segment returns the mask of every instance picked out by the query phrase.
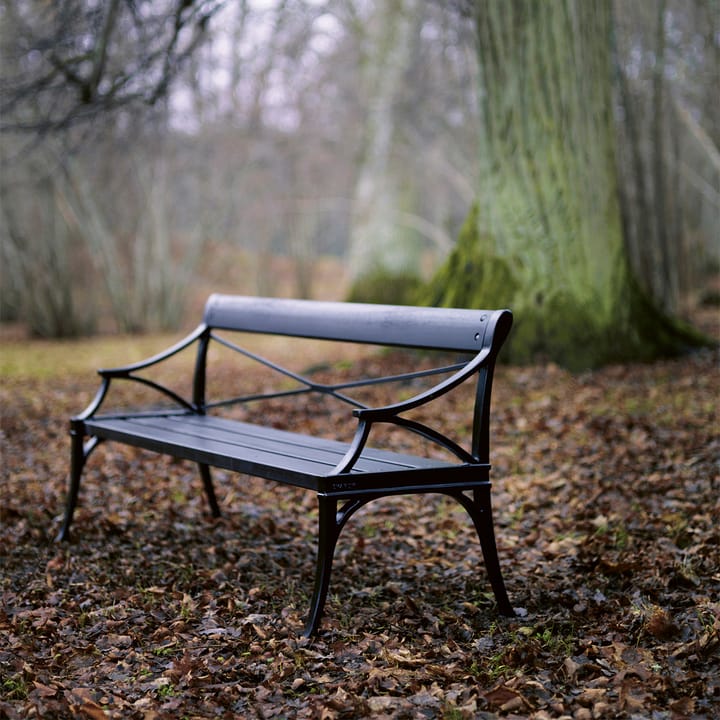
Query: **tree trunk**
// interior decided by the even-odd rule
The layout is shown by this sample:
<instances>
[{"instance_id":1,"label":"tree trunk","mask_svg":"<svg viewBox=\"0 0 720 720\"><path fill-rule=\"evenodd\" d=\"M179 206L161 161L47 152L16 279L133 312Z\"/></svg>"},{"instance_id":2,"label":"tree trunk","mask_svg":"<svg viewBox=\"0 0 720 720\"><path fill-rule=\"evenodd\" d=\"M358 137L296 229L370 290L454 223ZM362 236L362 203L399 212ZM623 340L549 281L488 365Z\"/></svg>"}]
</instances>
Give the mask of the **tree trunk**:
<instances>
[{"instance_id":1,"label":"tree trunk","mask_svg":"<svg viewBox=\"0 0 720 720\"><path fill-rule=\"evenodd\" d=\"M630 271L623 240L615 156L615 136L611 95L611 7L608 1L562 0L546 4L525 0L477 1L476 8L483 134L480 147L481 177L477 207L470 215L454 251L429 286L426 299L434 304L494 307L506 305L514 310L516 322L507 352L512 361L527 362L546 357L574 369L633 358L648 359L700 341L693 332L678 327L647 301Z\"/></svg>"},{"instance_id":2,"label":"tree trunk","mask_svg":"<svg viewBox=\"0 0 720 720\"><path fill-rule=\"evenodd\" d=\"M352 276L356 279L380 270L395 273L407 272L417 260L401 235L398 211L402 209L403 201L401 187L391 158L396 127L395 104L403 82L405 69L412 51L415 0L392 0L381 11L368 30L370 49L364 70L369 98L362 160L355 187L349 255L349 260Z\"/></svg>"}]
</instances>

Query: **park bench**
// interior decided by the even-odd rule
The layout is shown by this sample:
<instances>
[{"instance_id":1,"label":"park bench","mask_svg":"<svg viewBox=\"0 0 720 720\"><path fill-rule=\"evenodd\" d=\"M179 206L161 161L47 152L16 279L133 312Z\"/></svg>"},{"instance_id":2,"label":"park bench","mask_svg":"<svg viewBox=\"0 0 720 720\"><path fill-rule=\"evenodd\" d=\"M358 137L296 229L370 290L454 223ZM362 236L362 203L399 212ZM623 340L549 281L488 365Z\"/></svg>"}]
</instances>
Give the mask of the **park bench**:
<instances>
[{"instance_id":1,"label":"park bench","mask_svg":"<svg viewBox=\"0 0 720 720\"><path fill-rule=\"evenodd\" d=\"M90 406L70 421L71 467L65 514L58 540L67 539L77 501L83 469L91 453L102 441L113 441L196 462L212 515L220 514L209 467L222 468L314 491L318 502L318 541L315 583L305 635L317 632L327 594L336 542L346 522L358 509L378 498L405 494L440 493L456 499L470 515L479 538L487 573L501 615L513 616L499 565L491 510L489 448L490 395L496 358L513 322L509 310L451 309L259 298L214 294L208 299L201 324L181 341L152 358L122 367L98 370L102 383ZM387 376L323 383L313 380L311 372L298 373L247 348L247 333L302 338L426 350L413 358L436 356L428 350L440 350L441 364ZM250 422L232 417L228 410L270 400L283 403L318 394L348 404L347 422L351 427L347 442L294 432L254 420ZM281 378L280 388L211 401L208 397L208 352L212 346L236 352ZM467 380L474 395L467 448L436 429L407 415L410 411L432 403ZM113 380L139 381L150 394L169 399L174 407L145 406L139 410L99 413ZM190 398L147 376L147 371L196 344ZM378 426L391 426L420 435L426 442L443 449L444 455L428 457L375 447L368 442ZM369 407L351 395L380 382L393 389L398 382L405 396L415 383L435 383L405 399L380 407Z\"/></svg>"}]
</instances>

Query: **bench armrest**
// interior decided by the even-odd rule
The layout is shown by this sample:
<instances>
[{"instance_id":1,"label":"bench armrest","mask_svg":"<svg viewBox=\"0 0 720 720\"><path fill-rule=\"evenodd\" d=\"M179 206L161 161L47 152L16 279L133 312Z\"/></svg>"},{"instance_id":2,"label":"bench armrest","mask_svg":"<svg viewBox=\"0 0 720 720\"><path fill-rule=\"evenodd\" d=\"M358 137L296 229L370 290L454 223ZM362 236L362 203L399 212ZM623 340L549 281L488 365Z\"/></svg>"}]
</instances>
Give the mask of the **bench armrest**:
<instances>
[{"instance_id":1,"label":"bench armrest","mask_svg":"<svg viewBox=\"0 0 720 720\"><path fill-rule=\"evenodd\" d=\"M207 331L206 325L202 324L191 333L164 351L144 360L123 366L99 369L98 373L102 379L101 385L91 403L78 415L73 417L71 422L81 422L93 416L100 408L109 390L112 379L135 381L148 386L168 397L186 410L197 411L196 407L173 391L152 380L134 375L132 373L155 365L173 356L194 343Z\"/></svg>"},{"instance_id":2,"label":"bench armrest","mask_svg":"<svg viewBox=\"0 0 720 720\"><path fill-rule=\"evenodd\" d=\"M128 365L111 368L98 369L97 373L104 377L110 378L115 377L126 377L133 372L147 368L157 364L173 356L189 346L200 338L207 329L206 325L202 324L191 333L164 351L148 358Z\"/></svg>"},{"instance_id":3,"label":"bench armrest","mask_svg":"<svg viewBox=\"0 0 720 720\"><path fill-rule=\"evenodd\" d=\"M429 402L443 395L459 385L480 369L489 359L491 352L489 348L484 348L481 352L459 371L431 388L405 401L381 407L356 409L352 413L361 420L372 422L388 420L403 412L413 409Z\"/></svg>"},{"instance_id":4,"label":"bench armrest","mask_svg":"<svg viewBox=\"0 0 720 720\"><path fill-rule=\"evenodd\" d=\"M330 474L333 475L351 472L350 471L361 454L367 441L370 431L372 423L364 420L360 420L353 439L346 454L335 467Z\"/></svg>"}]
</instances>

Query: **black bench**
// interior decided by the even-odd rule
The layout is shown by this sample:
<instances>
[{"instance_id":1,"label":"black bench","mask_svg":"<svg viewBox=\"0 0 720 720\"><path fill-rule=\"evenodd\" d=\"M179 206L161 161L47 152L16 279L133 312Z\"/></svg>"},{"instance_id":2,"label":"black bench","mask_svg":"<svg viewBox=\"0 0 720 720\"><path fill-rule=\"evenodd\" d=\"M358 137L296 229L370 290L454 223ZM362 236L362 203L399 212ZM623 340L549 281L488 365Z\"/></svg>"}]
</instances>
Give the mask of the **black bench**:
<instances>
[{"instance_id":1,"label":"black bench","mask_svg":"<svg viewBox=\"0 0 720 720\"><path fill-rule=\"evenodd\" d=\"M358 509L376 498L400 494L441 493L456 499L470 515L479 536L485 564L500 614L513 616L497 557L490 498L489 429L491 387L496 356L510 329L513 315L507 310L471 310L356 304L212 295L207 302L202 323L182 341L150 359L119 368L98 370L103 384L86 410L71 420L71 469L64 521L57 540L67 539L77 501L83 467L93 450L105 439L197 462L212 515L220 515L211 477L210 465L315 491L319 503L319 526L315 585L305 634L309 636L317 631L327 594L335 546L344 524ZM240 346L237 333L255 333L451 352L453 363L445 356L440 366L386 377L320 384ZM228 417L227 409L273 399L284 399L308 393L334 398L352 406L354 438L346 442L301 434ZM206 396L208 351L211 346L229 348L264 366L296 386L209 402ZM468 380L475 380L472 432L467 449L426 424L402 415L442 396ZM175 407L98 414L113 379L138 381L171 400ZM370 447L368 441L372 428L387 423L410 431L450 453L451 458L435 459ZM163 362L192 345L197 344L190 400L140 372ZM442 378L436 385L402 401L382 407L368 407L350 395L374 383L402 382L406 388L421 377L434 375Z\"/></svg>"}]
</instances>

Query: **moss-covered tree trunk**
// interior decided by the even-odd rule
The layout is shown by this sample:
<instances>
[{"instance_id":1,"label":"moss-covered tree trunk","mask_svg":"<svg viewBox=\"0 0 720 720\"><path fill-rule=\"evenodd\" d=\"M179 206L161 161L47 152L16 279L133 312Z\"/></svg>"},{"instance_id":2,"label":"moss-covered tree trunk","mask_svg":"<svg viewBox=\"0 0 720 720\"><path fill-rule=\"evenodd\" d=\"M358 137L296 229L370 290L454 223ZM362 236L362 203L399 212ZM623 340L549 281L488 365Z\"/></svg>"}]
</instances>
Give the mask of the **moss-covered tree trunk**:
<instances>
[{"instance_id":1,"label":"moss-covered tree trunk","mask_svg":"<svg viewBox=\"0 0 720 720\"><path fill-rule=\"evenodd\" d=\"M426 299L433 304L512 307L517 321L507 350L512 361L523 362L545 357L575 368L631 358L650 358L698 341L697 337L666 318L644 299L629 269L623 239L615 161L615 137L611 91L611 0L553 0L476 0L483 133L479 153L482 171L477 203L454 250L429 287Z\"/></svg>"}]
</instances>

